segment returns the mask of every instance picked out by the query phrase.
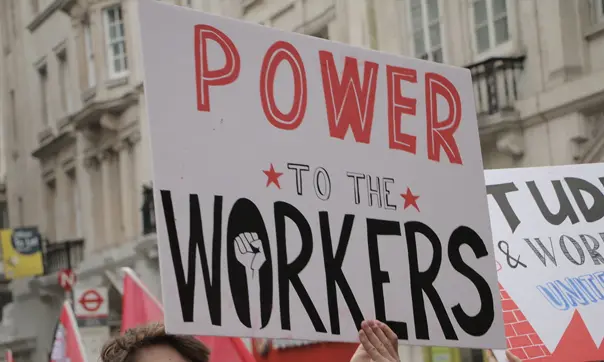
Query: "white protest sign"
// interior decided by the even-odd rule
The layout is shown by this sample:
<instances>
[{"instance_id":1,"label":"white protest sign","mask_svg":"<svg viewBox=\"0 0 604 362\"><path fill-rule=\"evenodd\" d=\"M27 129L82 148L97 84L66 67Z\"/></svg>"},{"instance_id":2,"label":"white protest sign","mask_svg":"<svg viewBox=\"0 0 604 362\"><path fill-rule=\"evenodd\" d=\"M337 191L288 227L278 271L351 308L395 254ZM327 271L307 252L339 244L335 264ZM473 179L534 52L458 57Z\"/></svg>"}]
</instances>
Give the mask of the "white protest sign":
<instances>
[{"instance_id":1,"label":"white protest sign","mask_svg":"<svg viewBox=\"0 0 604 362\"><path fill-rule=\"evenodd\" d=\"M332 341L357 341L361 320L377 318L387 322L405 344L479 347L504 347L504 336L470 72L464 69L376 52L205 14L152 1L140 1L140 13L146 98L151 134L161 273L166 327L170 333Z\"/></svg>"},{"instance_id":2,"label":"white protest sign","mask_svg":"<svg viewBox=\"0 0 604 362\"><path fill-rule=\"evenodd\" d=\"M498 265L504 321L508 346L516 356L524 360L539 359L550 362L604 360L604 164L599 164L568 166L493 170L485 171L489 195L489 204ZM500 361L506 361L503 350L495 353Z\"/></svg>"}]
</instances>

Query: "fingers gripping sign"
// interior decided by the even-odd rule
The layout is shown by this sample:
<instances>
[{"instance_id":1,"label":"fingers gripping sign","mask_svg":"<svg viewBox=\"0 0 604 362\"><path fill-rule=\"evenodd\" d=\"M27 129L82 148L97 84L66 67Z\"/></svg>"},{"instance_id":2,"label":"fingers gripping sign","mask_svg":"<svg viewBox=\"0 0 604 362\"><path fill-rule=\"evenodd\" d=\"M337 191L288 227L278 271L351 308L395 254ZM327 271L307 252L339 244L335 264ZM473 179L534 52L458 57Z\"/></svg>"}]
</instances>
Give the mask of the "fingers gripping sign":
<instances>
[{"instance_id":1,"label":"fingers gripping sign","mask_svg":"<svg viewBox=\"0 0 604 362\"><path fill-rule=\"evenodd\" d=\"M350 362L399 362L398 347L398 337L387 325L379 321L375 320L373 321L365 321L361 324L362 328L359 332L359 338L361 343Z\"/></svg>"},{"instance_id":2,"label":"fingers gripping sign","mask_svg":"<svg viewBox=\"0 0 604 362\"><path fill-rule=\"evenodd\" d=\"M237 260L246 268L250 270L250 275L253 279L257 272L266 260L262 245L262 242L256 233L245 232L238 235L234 240Z\"/></svg>"}]
</instances>

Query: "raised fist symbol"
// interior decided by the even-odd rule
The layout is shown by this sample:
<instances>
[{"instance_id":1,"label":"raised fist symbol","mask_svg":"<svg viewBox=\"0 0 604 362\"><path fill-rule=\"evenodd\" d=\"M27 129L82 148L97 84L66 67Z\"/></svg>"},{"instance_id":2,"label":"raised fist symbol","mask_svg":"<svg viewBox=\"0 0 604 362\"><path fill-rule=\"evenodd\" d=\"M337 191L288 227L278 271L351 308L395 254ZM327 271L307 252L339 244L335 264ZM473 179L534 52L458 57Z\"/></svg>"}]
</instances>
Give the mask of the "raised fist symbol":
<instances>
[{"instance_id":1,"label":"raised fist symbol","mask_svg":"<svg viewBox=\"0 0 604 362\"><path fill-rule=\"evenodd\" d=\"M236 247L236 256L238 261L245 267L251 269L252 273L252 277L254 276L256 271L263 265L266 260L266 257L263 251L262 242L256 233L245 232L238 235L234 240Z\"/></svg>"}]
</instances>

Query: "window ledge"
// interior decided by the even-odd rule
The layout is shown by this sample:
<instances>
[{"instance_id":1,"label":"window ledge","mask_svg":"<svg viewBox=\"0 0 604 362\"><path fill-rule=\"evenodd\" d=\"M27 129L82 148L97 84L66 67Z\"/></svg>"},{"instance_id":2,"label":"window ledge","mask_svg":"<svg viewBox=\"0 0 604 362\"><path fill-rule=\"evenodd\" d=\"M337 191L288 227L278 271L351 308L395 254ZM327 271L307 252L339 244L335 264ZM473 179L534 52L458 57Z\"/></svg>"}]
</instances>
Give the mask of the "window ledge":
<instances>
[{"instance_id":1,"label":"window ledge","mask_svg":"<svg viewBox=\"0 0 604 362\"><path fill-rule=\"evenodd\" d=\"M43 22L47 19L57 10L63 7L64 3L69 2L66 0L55 0L40 12L36 14L32 21L27 25L28 30L31 32L35 31Z\"/></svg>"},{"instance_id":2,"label":"window ledge","mask_svg":"<svg viewBox=\"0 0 604 362\"><path fill-rule=\"evenodd\" d=\"M38 133L38 142L41 144L45 143L47 141L53 137L54 135L53 129L49 126L47 126L39 132Z\"/></svg>"},{"instance_id":3,"label":"window ledge","mask_svg":"<svg viewBox=\"0 0 604 362\"><path fill-rule=\"evenodd\" d=\"M258 0L243 0L241 3L242 8L244 13L250 10L251 7L255 5L260 1Z\"/></svg>"},{"instance_id":4,"label":"window ledge","mask_svg":"<svg viewBox=\"0 0 604 362\"><path fill-rule=\"evenodd\" d=\"M86 103L92 99L96 96L96 87L90 87L82 92L81 95L81 99L83 103Z\"/></svg>"},{"instance_id":5,"label":"window ledge","mask_svg":"<svg viewBox=\"0 0 604 362\"><path fill-rule=\"evenodd\" d=\"M520 56L526 54L526 51L520 46L516 40L512 39L505 42L480 53L474 53L472 63L478 63L494 57L511 56Z\"/></svg>"},{"instance_id":6,"label":"window ledge","mask_svg":"<svg viewBox=\"0 0 604 362\"><path fill-rule=\"evenodd\" d=\"M109 89L114 88L128 84L128 76L127 74L125 75L121 75L114 78L109 79L105 82L105 86Z\"/></svg>"},{"instance_id":7,"label":"window ledge","mask_svg":"<svg viewBox=\"0 0 604 362\"><path fill-rule=\"evenodd\" d=\"M589 41L601 36L604 35L604 21L599 21L601 22L592 25L584 32L584 36L587 41Z\"/></svg>"}]
</instances>

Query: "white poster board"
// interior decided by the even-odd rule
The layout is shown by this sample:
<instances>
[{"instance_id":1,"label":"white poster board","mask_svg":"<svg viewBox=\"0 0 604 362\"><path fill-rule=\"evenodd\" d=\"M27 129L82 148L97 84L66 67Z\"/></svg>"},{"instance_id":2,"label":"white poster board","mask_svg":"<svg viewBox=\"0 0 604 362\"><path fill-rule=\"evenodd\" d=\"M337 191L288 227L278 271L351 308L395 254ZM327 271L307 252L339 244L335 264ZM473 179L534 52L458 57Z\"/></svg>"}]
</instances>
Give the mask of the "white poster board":
<instances>
[{"instance_id":1,"label":"white poster board","mask_svg":"<svg viewBox=\"0 0 604 362\"><path fill-rule=\"evenodd\" d=\"M503 348L503 330L471 78L469 70L376 52L200 13L152 1L140 1L140 12L146 100L151 133L157 227L166 328L170 333L332 341L357 341L360 321L375 318L388 322L405 344Z\"/></svg>"},{"instance_id":2,"label":"white poster board","mask_svg":"<svg viewBox=\"0 0 604 362\"><path fill-rule=\"evenodd\" d=\"M604 164L599 164L569 166L490 170L485 172L489 195L489 203L501 291L503 314L508 347L515 355L523 360L539 359L548 362L604 360ZM503 351L495 351L498 361L506 361Z\"/></svg>"}]
</instances>

